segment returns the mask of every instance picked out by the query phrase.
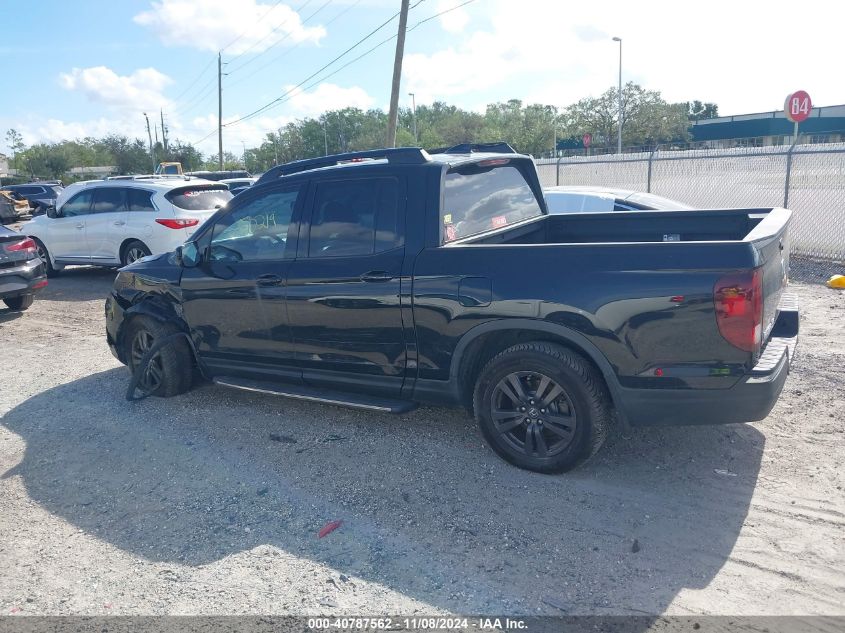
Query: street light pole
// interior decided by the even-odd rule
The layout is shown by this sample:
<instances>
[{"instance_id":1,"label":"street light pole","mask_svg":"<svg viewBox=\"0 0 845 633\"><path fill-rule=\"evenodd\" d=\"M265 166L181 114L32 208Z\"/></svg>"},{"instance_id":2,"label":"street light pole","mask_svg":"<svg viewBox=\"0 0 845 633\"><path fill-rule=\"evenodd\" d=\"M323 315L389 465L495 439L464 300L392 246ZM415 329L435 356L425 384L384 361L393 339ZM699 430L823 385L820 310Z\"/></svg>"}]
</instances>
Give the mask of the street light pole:
<instances>
[{"instance_id":1,"label":"street light pole","mask_svg":"<svg viewBox=\"0 0 845 633\"><path fill-rule=\"evenodd\" d=\"M412 116L413 132L415 143L418 143L417 125L416 116L415 93L407 93L412 99Z\"/></svg>"},{"instance_id":2,"label":"street light pole","mask_svg":"<svg viewBox=\"0 0 845 633\"><path fill-rule=\"evenodd\" d=\"M242 142L243 152L242 156L244 165L244 169L248 171L247 169L246 158L246 153L245 142L243 139Z\"/></svg>"},{"instance_id":3,"label":"street light pole","mask_svg":"<svg viewBox=\"0 0 845 633\"><path fill-rule=\"evenodd\" d=\"M618 85L618 138L617 153L622 154L622 125L623 121L622 102L622 39L618 37L614 37L611 39L619 43L619 62Z\"/></svg>"}]
</instances>

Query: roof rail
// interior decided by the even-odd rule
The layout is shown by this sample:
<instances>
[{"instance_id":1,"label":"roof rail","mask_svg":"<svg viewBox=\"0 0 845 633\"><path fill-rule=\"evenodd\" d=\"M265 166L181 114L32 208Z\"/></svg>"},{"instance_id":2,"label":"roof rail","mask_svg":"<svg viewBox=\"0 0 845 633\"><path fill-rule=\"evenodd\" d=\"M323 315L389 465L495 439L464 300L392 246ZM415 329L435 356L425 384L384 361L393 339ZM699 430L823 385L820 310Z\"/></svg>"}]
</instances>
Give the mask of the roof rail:
<instances>
[{"instance_id":1,"label":"roof rail","mask_svg":"<svg viewBox=\"0 0 845 633\"><path fill-rule=\"evenodd\" d=\"M259 179L256 184L310 170L337 165L346 162L352 162L369 159L384 159L393 164L424 164L430 160L425 150L413 147L404 147L402 148L391 148L345 153L295 161L274 167L265 172Z\"/></svg>"},{"instance_id":2,"label":"roof rail","mask_svg":"<svg viewBox=\"0 0 845 633\"><path fill-rule=\"evenodd\" d=\"M460 144L447 148L439 148L428 151L432 154L438 154L442 153L453 154L488 153L517 153L507 142L492 142L490 143L466 143Z\"/></svg>"},{"instance_id":3,"label":"roof rail","mask_svg":"<svg viewBox=\"0 0 845 633\"><path fill-rule=\"evenodd\" d=\"M125 175L109 176L104 179L106 180L182 180L186 181L196 178L192 176L173 174L143 174L139 175Z\"/></svg>"}]
</instances>

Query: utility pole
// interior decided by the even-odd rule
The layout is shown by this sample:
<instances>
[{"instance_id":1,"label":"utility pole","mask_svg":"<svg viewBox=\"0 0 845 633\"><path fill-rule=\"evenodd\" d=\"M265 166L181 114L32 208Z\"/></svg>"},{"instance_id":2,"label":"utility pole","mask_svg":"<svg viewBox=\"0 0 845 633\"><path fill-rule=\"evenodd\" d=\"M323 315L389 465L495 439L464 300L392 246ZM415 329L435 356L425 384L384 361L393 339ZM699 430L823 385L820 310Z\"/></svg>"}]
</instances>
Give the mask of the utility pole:
<instances>
[{"instance_id":1,"label":"utility pole","mask_svg":"<svg viewBox=\"0 0 845 633\"><path fill-rule=\"evenodd\" d=\"M418 143L417 124L416 116L415 93L408 93L412 100L412 116L413 132L415 143Z\"/></svg>"},{"instance_id":2,"label":"utility pole","mask_svg":"<svg viewBox=\"0 0 845 633\"><path fill-rule=\"evenodd\" d=\"M395 147L396 143L396 133L398 113L398 104L404 48L408 13L409 9L409 0L401 0L400 18L393 72L391 97L390 102L387 137L387 147Z\"/></svg>"},{"instance_id":3,"label":"utility pole","mask_svg":"<svg viewBox=\"0 0 845 633\"><path fill-rule=\"evenodd\" d=\"M146 127L148 134L151 161L152 163L153 169L152 173L154 173L156 166L153 145L151 130L150 125L149 118L146 112L143 113L146 121Z\"/></svg>"},{"instance_id":4,"label":"utility pole","mask_svg":"<svg viewBox=\"0 0 845 633\"><path fill-rule=\"evenodd\" d=\"M163 113L163 108L160 112L161 118L162 142L165 155L168 155L168 146L166 134L166 128Z\"/></svg>"},{"instance_id":5,"label":"utility pole","mask_svg":"<svg viewBox=\"0 0 845 633\"><path fill-rule=\"evenodd\" d=\"M622 154L622 130L623 120L622 97L622 39L618 37L613 37L612 40L618 42L619 46L619 63L618 86L618 138L617 153Z\"/></svg>"},{"instance_id":6,"label":"utility pole","mask_svg":"<svg viewBox=\"0 0 845 633\"><path fill-rule=\"evenodd\" d=\"M218 52L218 142L219 160L219 170L222 171L224 166L223 157L222 114L223 110L222 105L222 59L221 52Z\"/></svg>"}]
</instances>

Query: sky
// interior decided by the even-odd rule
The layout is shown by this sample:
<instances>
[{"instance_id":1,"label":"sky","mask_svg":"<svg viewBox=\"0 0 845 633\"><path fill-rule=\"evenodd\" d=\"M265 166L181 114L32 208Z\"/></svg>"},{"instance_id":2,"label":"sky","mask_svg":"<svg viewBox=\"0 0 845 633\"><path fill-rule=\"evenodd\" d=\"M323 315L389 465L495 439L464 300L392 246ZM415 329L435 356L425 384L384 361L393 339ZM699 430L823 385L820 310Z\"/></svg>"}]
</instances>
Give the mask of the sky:
<instances>
[{"instance_id":1,"label":"sky","mask_svg":"<svg viewBox=\"0 0 845 633\"><path fill-rule=\"evenodd\" d=\"M158 124L163 110L170 138L195 143L205 154L217 151L217 53L222 50L224 149L238 155L287 122L347 106L388 110L395 39L371 49L396 34L400 0L45 0L0 0L4 36L0 42L0 73L7 96L0 103L0 132L18 129L27 145L115 133L146 139L144 111ZM721 115L779 110L787 94L803 88L818 106L844 104L842 27L845 3L830 1L806 5L738 0L692 4L674 1L464 0L411 0L399 105L410 108L412 92L418 105L440 100L482 113L487 103L515 99L564 107L586 96L596 96L617 83L620 45L611 38L622 38L622 78L661 92L668 101L703 100L717 103ZM273 105L251 118L239 120L268 104ZM0 152L11 153L3 137Z\"/></svg>"}]
</instances>

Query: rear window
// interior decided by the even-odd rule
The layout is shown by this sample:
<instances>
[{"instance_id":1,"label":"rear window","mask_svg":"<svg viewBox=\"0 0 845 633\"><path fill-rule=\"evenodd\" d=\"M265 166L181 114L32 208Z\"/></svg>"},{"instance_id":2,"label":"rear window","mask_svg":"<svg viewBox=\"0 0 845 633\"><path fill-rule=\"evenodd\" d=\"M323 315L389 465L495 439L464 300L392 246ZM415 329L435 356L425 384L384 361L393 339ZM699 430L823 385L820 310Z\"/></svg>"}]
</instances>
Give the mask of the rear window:
<instances>
[{"instance_id":1,"label":"rear window","mask_svg":"<svg viewBox=\"0 0 845 633\"><path fill-rule=\"evenodd\" d=\"M225 206L229 200L233 197L229 189L225 186L205 187L187 187L174 190L165 195L165 198L175 206L181 209L189 211L206 211L213 210Z\"/></svg>"},{"instance_id":2,"label":"rear window","mask_svg":"<svg viewBox=\"0 0 845 633\"><path fill-rule=\"evenodd\" d=\"M520 171L513 165L487 166L483 162L457 168L447 174L445 180L444 205L442 215L442 242L446 243L493 229L499 228L542 214L542 210L533 192Z\"/></svg>"}]
</instances>

